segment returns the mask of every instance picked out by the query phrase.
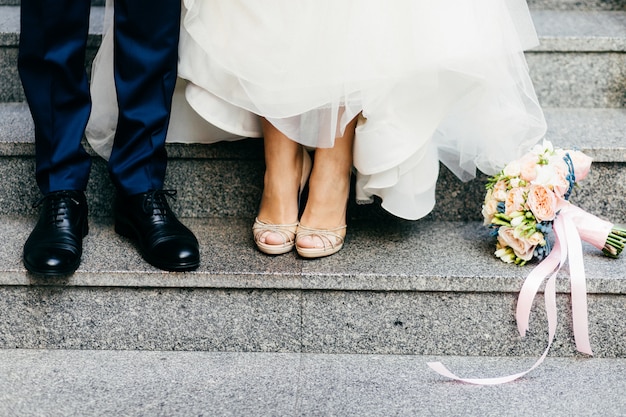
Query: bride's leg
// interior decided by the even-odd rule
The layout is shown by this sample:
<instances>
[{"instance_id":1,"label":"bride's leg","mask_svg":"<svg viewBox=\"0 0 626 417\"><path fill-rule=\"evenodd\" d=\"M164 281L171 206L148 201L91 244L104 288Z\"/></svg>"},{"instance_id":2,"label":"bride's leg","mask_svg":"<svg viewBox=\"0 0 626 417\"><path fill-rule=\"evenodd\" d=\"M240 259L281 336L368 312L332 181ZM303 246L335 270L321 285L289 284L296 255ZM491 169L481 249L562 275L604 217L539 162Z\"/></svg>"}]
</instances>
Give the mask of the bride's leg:
<instances>
[{"instance_id":1,"label":"bride's leg","mask_svg":"<svg viewBox=\"0 0 626 417\"><path fill-rule=\"evenodd\" d=\"M266 168L264 179L264 188L259 211L257 218L260 222L273 225L288 225L297 223L298 213L298 196L302 172L303 158L301 145L284 135L270 123L266 119L262 119L262 125L264 136L264 149ZM281 245L285 243L286 238L284 233L268 230L272 228L261 228L257 238L260 242L270 245Z\"/></svg>"},{"instance_id":2,"label":"bride's leg","mask_svg":"<svg viewBox=\"0 0 626 417\"><path fill-rule=\"evenodd\" d=\"M307 203L300 222L305 229L330 230L341 228L334 232L343 238L345 234L346 215L347 203L350 185L350 175L353 163L353 146L357 117L346 126L344 136L336 138L334 148L316 148L313 169L309 181L309 193ZM320 237L320 233L299 233L296 244L298 248L323 248L330 243L325 239L338 240L331 235L325 238ZM332 242L333 245L340 242Z\"/></svg>"}]
</instances>

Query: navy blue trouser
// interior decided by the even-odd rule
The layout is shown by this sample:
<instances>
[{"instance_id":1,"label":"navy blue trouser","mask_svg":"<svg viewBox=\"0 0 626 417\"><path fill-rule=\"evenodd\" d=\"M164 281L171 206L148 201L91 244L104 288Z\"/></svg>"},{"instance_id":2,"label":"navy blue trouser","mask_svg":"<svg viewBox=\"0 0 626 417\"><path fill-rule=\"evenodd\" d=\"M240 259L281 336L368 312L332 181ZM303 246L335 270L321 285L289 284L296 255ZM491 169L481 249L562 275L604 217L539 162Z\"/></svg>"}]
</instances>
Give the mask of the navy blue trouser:
<instances>
[{"instance_id":1,"label":"navy blue trouser","mask_svg":"<svg viewBox=\"0 0 626 417\"><path fill-rule=\"evenodd\" d=\"M18 67L23 86L35 125L37 183L44 194L60 190L85 190L92 162L81 144L91 107L88 79L85 68L85 53L89 26L90 0L21 0L21 30ZM165 142L173 91L175 87L180 19L180 0L115 0L114 37L115 41L114 72L120 114L112 153L109 162L108 169L115 186L124 193L133 194L162 188L167 162Z\"/></svg>"}]
</instances>

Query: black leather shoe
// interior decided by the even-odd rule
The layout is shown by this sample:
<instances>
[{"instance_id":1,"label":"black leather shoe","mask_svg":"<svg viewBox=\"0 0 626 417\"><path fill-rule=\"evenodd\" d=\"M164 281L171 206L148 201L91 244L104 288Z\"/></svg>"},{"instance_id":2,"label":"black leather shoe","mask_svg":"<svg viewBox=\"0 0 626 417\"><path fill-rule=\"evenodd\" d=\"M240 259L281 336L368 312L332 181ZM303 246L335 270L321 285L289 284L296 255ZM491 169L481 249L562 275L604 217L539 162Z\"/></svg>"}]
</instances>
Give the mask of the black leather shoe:
<instances>
[{"instance_id":1,"label":"black leather shoe","mask_svg":"<svg viewBox=\"0 0 626 417\"><path fill-rule=\"evenodd\" d=\"M32 273L50 277L68 275L74 272L79 266L82 254L82 239L88 234L87 203L83 191L57 191L46 195L36 203L34 207L41 206L39 219L34 229L24 245L23 260L26 269Z\"/></svg>"},{"instance_id":2,"label":"black leather shoe","mask_svg":"<svg viewBox=\"0 0 626 417\"><path fill-rule=\"evenodd\" d=\"M118 234L130 238L136 242L140 253L147 262L160 269L171 271L187 271L196 269L199 265L199 246L196 238L191 231L180 222L172 211L167 201L166 196L174 197L177 192L173 190L156 190L129 196L118 195L115 206L115 229Z\"/></svg>"}]
</instances>

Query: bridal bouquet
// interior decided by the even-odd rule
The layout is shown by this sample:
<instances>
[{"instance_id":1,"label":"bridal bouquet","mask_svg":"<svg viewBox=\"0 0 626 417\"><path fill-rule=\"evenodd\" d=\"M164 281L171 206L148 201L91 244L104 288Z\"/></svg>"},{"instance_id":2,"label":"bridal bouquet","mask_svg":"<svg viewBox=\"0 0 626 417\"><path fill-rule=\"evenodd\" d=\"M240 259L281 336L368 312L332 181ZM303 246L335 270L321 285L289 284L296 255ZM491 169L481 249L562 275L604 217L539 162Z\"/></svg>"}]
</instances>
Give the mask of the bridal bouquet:
<instances>
[{"instance_id":1,"label":"bridal bouquet","mask_svg":"<svg viewBox=\"0 0 626 417\"><path fill-rule=\"evenodd\" d=\"M544 141L521 158L511 162L498 174L489 178L482 213L486 224L497 238L495 255L505 262L523 265L533 259L541 260L529 273L520 289L516 310L516 320L519 333L523 337L528 329L533 302L541 284L545 281L544 297L545 309L548 321L548 344L543 354L532 367L525 371L506 376L493 378L461 378L452 373L440 361L427 364L434 370L447 378L474 384L487 385L499 384L516 380L539 366L547 355L555 337L557 326L556 278L565 261L569 262L569 271L573 331L577 350L588 355L593 355L589 337L585 272L581 241L585 241L602 250L607 256L618 257L626 244L626 231L571 204L568 200L575 185L586 177L591 167L591 159L582 152L571 150L555 149L550 142Z\"/></svg>"},{"instance_id":2,"label":"bridal bouquet","mask_svg":"<svg viewBox=\"0 0 626 417\"><path fill-rule=\"evenodd\" d=\"M523 265L532 259L541 260L550 253L553 243L552 237L553 223L556 217L565 212L575 223L581 238L602 250L607 256L616 257L620 254L626 244L626 230L598 218L569 203L568 199L575 185L586 177L591 167L591 158L579 151L554 148L550 142L544 141L521 158L511 162L499 173L489 179L486 186L487 190L482 210L485 225L492 229L492 233L497 239L495 255L505 262Z\"/></svg>"}]
</instances>

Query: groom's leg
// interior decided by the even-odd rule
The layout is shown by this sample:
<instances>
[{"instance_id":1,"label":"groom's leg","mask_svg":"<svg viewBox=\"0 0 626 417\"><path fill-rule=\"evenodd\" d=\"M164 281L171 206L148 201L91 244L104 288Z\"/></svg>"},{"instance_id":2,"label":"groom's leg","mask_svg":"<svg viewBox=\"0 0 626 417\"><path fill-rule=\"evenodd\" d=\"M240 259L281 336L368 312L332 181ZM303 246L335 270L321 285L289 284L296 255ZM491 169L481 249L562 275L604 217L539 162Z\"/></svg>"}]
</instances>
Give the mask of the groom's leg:
<instances>
[{"instance_id":1,"label":"groom's leg","mask_svg":"<svg viewBox=\"0 0 626 417\"><path fill-rule=\"evenodd\" d=\"M109 164L112 179L119 190L130 195L153 189L162 189L167 160L165 142L173 93L176 79L180 17L180 0L115 0L115 59L114 71L120 112L116 136Z\"/></svg>"},{"instance_id":2,"label":"groom's leg","mask_svg":"<svg viewBox=\"0 0 626 417\"><path fill-rule=\"evenodd\" d=\"M115 0L114 43L114 73L120 113L115 139L109 163L109 171L119 193L115 206L115 227L117 232L136 241L139 251L145 260L158 268L175 271L193 270L199 266L199 244L192 232L179 222L171 210L166 199L170 192L162 190L167 160L165 142L174 88L176 82L181 0Z\"/></svg>"},{"instance_id":3,"label":"groom's leg","mask_svg":"<svg viewBox=\"0 0 626 417\"><path fill-rule=\"evenodd\" d=\"M36 176L38 185L44 194L60 190L85 190L91 162L81 145L81 141L91 108L88 83L85 67L85 50L88 33L90 0L21 0L21 28L18 67L23 86L35 125L36 161Z\"/></svg>"},{"instance_id":4,"label":"groom's leg","mask_svg":"<svg viewBox=\"0 0 626 417\"><path fill-rule=\"evenodd\" d=\"M46 276L69 275L79 267L82 253L82 240L87 231L87 205L84 193L92 161L80 144L91 108L87 77L85 70L85 53L89 22L90 0L21 0L21 27L18 66L23 86L35 125L36 169L36 180L44 196L40 202L41 208L38 222L24 245L23 258L24 264L30 272Z\"/></svg>"}]
</instances>

